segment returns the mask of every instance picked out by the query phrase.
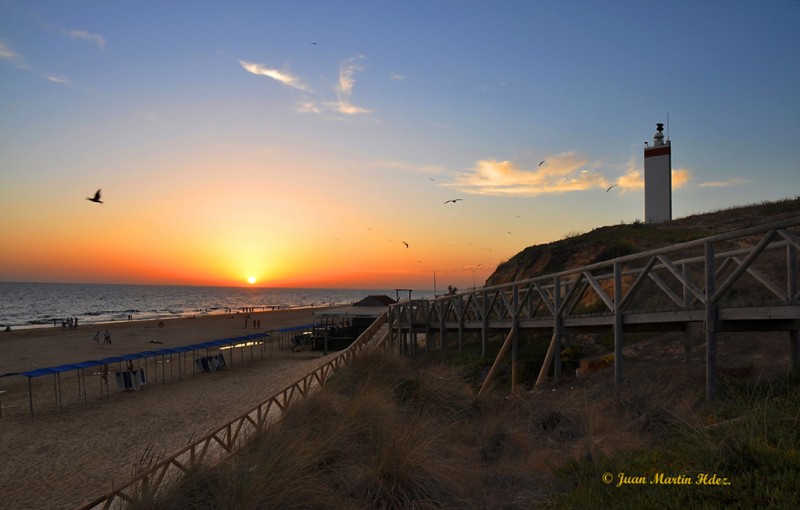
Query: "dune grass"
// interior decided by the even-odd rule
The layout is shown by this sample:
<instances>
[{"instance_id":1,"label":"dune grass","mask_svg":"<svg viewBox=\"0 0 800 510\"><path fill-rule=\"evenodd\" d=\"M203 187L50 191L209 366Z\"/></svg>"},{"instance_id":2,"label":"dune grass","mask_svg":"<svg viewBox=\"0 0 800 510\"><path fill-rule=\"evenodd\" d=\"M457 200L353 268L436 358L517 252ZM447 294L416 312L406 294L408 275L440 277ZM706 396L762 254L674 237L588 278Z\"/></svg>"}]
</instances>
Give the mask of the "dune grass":
<instances>
[{"instance_id":1,"label":"dune grass","mask_svg":"<svg viewBox=\"0 0 800 510\"><path fill-rule=\"evenodd\" d=\"M732 508L739 509L762 508L800 508L800 377L785 376L768 382L727 384L704 424L684 423L676 427L661 441L648 448L619 451L612 455L586 455L581 459L569 461L556 470L562 482L552 508Z\"/></svg>"},{"instance_id":2,"label":"dune grass","mask_svg":"<svg viewBox=\"0 0 800 510\"><path fill-rule=\"evenodd\" d=\"M194 469L158 498L144 498L128 508L217 509L315 508L320 509L701 508L800 507L800 386L798 377L786 377L759 384L732 383L722 387L719 400L713 404L689 404L693 411L684 415L674 410L685 406L680 383L667 377L614 393L602 385L551 389L509 397L506 387L476 399L473 382L464 377L473 371L474 359L463 365L437 357L410 360L374 352L354 360L317 393L291 407L283 419L220 465ZM621 473L659 482L617 487ZM691 484L666 484L668 478L691 480ZM612 476L611 484L603 481L604 472ZM723 478L727 485L710 484Z\"/></svg>"}]
</instances>

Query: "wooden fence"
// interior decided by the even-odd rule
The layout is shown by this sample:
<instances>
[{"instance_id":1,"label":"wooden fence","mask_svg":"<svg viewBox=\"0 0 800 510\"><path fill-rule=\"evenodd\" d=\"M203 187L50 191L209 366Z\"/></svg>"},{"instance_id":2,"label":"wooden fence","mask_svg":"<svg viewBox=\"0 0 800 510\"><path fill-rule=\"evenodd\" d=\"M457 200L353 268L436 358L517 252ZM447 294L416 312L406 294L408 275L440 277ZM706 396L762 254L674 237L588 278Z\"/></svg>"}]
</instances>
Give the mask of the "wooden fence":
<instances>
[{"instance_id":1,"label":"wooden fence","mask_svg":"<svg viewBox=\"0 0 800 510\"><path fill-rule=\"evenodd\" d=\"M126 484L81 506L79 510L122 508L128 503L154 497L178 480L185 473L201 465L212 465L232 453L256 433L265 430L272 424L279 420L292 404L304 398L323 385L337 371L348 364L357 356L369 350L385 347L386 334L383 329L387 322L387 316L385 312L346 349L326 363L254 408L217 428L166 458L145 469Z\"/></svg>"}]
</instances>

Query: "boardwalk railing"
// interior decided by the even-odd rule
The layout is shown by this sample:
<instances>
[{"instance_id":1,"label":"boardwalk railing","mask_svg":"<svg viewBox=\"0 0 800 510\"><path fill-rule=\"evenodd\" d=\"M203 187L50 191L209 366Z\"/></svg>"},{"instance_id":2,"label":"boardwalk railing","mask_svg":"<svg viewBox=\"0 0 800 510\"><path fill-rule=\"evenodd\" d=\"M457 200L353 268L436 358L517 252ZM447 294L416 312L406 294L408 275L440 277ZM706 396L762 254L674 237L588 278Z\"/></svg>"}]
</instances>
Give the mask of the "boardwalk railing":
<instances>
[{"instance_id":1,"label":"boardwalk railing","mask_svg":"<svg viewBox=\"0 0 800 510\"><path fill-rule=\"evenodd\" d=\"M154 497L185 473L201 465L209 465L219 461L233 452L247 441L254 433L265 430L273 423L279 420L292 404L308 396L311 392L320 387L337 371L348 364L357 356L367 351L382 347L386 339L386 334L380 334L387 321L388 314L384 313L346 349L332 359L249 411L222 425L166 458L145 469L126 484L81 506L81 510L118 508L130 502Z\"/></svg>"},{"instance_id":2,"label":"boardwalk railing","mask_svg":"<svg viewBox=\"0 0 800 510\"><path fill-rule=\"evenodd\" d=\"M800 247L800 217L789 219L592 264L548 275L426 300L407 300L389 307L390 346L412 357L420 347L417 334L425 333L425 349L446 348L447 333L457 333L459 350L466 330L481 331L482 352L485 356L490 331L508 331L505 340L484 385L489 384L500 360L512 349L512 389L515 382L519 330L524 328L552 333L548 353L540 374L539 383L546 377L552 364L554 379L560 376L560 349L562 336L572 333L614 331L614 379L617 384L622 380L623 332L676 330L688 333L690 323L704 325L706 345L706 390L708 399L713 398L716 386L716 333L724 331L788 331L790 335L790 360L793 369L799 368L800 293L798 287L798 251Z\"/></svg>"}]
</instances>

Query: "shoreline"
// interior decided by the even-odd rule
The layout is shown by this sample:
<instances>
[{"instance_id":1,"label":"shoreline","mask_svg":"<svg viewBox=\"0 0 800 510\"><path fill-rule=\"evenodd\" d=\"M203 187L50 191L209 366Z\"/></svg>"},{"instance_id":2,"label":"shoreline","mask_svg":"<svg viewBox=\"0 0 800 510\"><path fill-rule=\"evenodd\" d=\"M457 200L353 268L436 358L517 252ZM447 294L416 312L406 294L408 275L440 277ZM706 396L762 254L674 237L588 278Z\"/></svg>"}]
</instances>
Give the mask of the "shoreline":
<instances>
[{"instance_id":1,"label":"shoreline","mask_svg":"<svg viewBox=\"0 0 800 510\"><path fill-rule=\"evenodd\" d=\"M344 304L327 304L286 307L266 305L248 307L253 311L246 312L241 309L233 311L217 310L210 312L189 313L178 315L149 316L145 318L124 319L93 321L86 319L80 320L78 328L93 326L101 326L124 323L154 321L168 321L209 317L216 317L228 315L235 316L247 313L253 314L258 313L269 313L299 310L315 310L348 305ZM50 329L54 330L65 329L76 329L62 326L60 323L70 318L55 318L45 322L27 323L23 325L3 325L0 334L21 331L26 331L38 329Z\"/></svg>"}]
</instances>

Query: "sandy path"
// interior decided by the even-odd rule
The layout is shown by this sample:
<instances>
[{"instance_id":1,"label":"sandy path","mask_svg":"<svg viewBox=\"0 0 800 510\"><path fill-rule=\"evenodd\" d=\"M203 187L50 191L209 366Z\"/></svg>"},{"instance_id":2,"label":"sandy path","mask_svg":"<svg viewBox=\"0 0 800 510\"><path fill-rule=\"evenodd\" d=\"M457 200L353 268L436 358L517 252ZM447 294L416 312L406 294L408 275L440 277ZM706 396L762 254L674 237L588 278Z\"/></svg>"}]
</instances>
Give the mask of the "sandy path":
<instances>
[{"instance_id":1,"label":"sandy path","mask_svg":"<svg viewBox=\"0 0 800 510\"><path fill-rule=\"evenodd\" d=\"M74 508L128 481L147 452L162 458L219 425L246 412L337 354L333 353L325 357L313 352L294 353L279 349L276 343L271 354L266 350L262 360L257 351L252 361L247 350L244 365L237 355L225 369L212 374L183 375L182 381L167 374L166 383L151 380L146 389L136 392L121 392L112 384L109 398L102 392L99 374L86 374L87 403L78 393L76 376L62 376L63 411L56 405L53 377L47 376L33 379L35 415L29 413L27 378L18 376L0 378L3 413L0 419L0 507L14 509ZM129 353L244 335L255 331L243 329L244 316L231 318L218 316L167 321L162 329L156 323L134 322L109 325L112 342L111 346L92 341L96 328L82 327L78 330L46 329L19 331L0 334L0 374ZM314 322L310 310L256 313L252 318L262 318L261 331ZM148 344L155 336L163 345Z\"/></svg>"}]
</instances>

